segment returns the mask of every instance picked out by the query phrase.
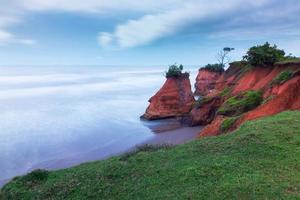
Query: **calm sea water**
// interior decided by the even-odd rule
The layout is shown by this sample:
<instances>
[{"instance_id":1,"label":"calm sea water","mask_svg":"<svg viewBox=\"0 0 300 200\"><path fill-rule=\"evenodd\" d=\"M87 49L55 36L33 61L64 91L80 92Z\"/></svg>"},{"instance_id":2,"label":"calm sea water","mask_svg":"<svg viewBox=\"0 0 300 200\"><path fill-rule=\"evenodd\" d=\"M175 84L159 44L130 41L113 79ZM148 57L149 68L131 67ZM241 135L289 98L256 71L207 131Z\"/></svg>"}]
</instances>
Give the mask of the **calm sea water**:
<instances>
[{"instance_id":1,"label":"calm sea water","mask_svg":"<svg viewBox=\"0 0 300 200\"><path fill-rule=\"evenodd\" d=\"M0 74L0 178L1 182L14 176L23 174L33 169L39 168L56 169L71 166L84 162L108 157L127 150L139 144L147 142L180 143L195 137L195 134L201 129L197 128L178 127L173 120L149 122L140 121L139 117L145 110L148 104L148 100L161 86L165 80L163 73L165 69L160 67L98 67L94 66L62 67L56 66L54 67L0 67ZM155 130L163 130L167 127L178 128L174 131L156 134ZM190 67L192 85L194 81L197 69Z\"/></svg>"}]
</instances>

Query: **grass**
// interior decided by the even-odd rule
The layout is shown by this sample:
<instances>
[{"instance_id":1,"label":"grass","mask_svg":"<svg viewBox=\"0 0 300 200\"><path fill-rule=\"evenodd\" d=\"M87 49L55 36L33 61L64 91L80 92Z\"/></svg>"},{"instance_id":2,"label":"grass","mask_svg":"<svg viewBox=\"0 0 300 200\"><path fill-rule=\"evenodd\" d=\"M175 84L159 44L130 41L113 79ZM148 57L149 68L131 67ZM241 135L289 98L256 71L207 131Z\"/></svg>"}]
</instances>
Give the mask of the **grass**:
<instances>
[{"instance_id":1,"label":"grass","mask_svg":"<svg viewBox=\"0 0 300 200\"><path fill-rule=\"evenodd\" d=\"M229 117L227 118L223 121L221 125L221 129L222 133L224 133L230 130L230 129L233 125L239 118L240 117Z\"/></svg>"},{"instance_id":2,"label":"grass","mask_svg":"<svg viewBox=\"0 0 300 200\"><path fill-rule=\"evenodd\" d=\"M222 106L218 109L218 114L229 116L238 116L245 112L246 112L255 108L259 105L260 105L263 100L263 95L261 91L246 91L230 98L224 102Z\"/></svg>"},{"instance_id":3,"label":"grass","mask_svg":"<svg viewBox=\"0 0 300 200\"><path fill-rule=\"evenodd\" d=\"M63 170L49 172L46 178L33 184L27 184L29 175L16 178L2 189L2 199L11 199L15 200L22 199L72 199L76 200L87 199L125 200L144 199L228 199L232 200L269 199L299 199L300 195L300 112L285 112L278 115L247 123L233 133L215 137L201 139L182 145L170 148L157 149L153 151L140 151L124 160L119 157L115 157L107 160L89 163Z\"/></svg>"},{"instance_id":4,"label":"grass","mask_svg":"<svg viewBox=\"0 0 300 200\"><path fill-rule=\"evenodd\" d=\"M286 59L286 60L275 63L276 64L282 64L280 65L287 64L300 64L300 58L288 58L290 59Z\"/></svg>"},{"instance_id":5,"label":"grass","mask_svg":"<svg viewBox=\"0 0 300 200\"><path fill-rule=\"evenodd\" d=\"M271 85L277 85L282 84L289 80L293 77L294 72L290 70L286 70L286 71L281 72L279 75L272 80Z\"/></svg>"},{"instance_id":6,"label":"grass","mask_svg":"<svg viewBox=\"0 0 300 200\"><path fill-rule=\"evenodd\" d=\"M233 90L229 87L226 87L225 89L221 91L219 95L222 97L226 97L230 95L232 91Z\"/></svg>"}]
</instances>

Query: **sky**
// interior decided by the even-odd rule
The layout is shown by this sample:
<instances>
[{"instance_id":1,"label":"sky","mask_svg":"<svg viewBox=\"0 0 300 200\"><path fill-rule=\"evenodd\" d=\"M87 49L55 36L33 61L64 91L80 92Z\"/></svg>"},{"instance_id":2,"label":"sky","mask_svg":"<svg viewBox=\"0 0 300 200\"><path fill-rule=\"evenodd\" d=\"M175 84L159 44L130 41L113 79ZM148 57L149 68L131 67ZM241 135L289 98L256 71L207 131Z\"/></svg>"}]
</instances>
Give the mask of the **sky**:
<instances>
[{"instance_id":1,"label":"sky","mask_svg":"<svg viewBox=\"0 0 300 200\"><path fill-rule=\"evenodd\" d=\"M217 62L216 55L223 47L232 47L236 49L231 53L231 60L238 60L244 55L249 47L267 42L278 45L278 47L296 56L300 56L300 0L174 0L39 0L0 0L0 65L164 65L178 63L189 65L201 65Z\"/></svg>"}]
</instances>

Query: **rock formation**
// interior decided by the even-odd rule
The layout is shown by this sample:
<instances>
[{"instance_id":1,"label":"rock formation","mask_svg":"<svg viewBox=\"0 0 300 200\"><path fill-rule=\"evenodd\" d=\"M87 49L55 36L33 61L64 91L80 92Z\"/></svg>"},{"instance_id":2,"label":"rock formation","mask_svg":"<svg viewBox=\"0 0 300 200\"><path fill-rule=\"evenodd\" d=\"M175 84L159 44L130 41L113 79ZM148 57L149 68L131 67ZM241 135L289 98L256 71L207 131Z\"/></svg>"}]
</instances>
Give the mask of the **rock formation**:
<instances>
[{"instance_id":1,"label":"rock formation","mask_svg":"<svg viewBox=\"0 0 300 200\"><path fill-rule=\"evenodd\" d=\"M247 121L256 119L267 116L273 115L286 110L300 110L300 63L286 63L284 64L275 64L274 66L264 67L232 66L224 73L219 76L217 80L213 79L217 76L208 76L209 73L201 71L200 69L196 84L201 94L205 94L206 101L191 111L190 115L192 119L192 125L208 125L199 133L199 137L212 136L222 134L221 126L224 120L233 117L231 116L220 115L218 111L222 106L226 100L234 101L233 97L247 91L262 91L264 99L260 106L253 109L238 116L234 116L234 122L229 130L231 131L239 127L243 123ZM274 85L273 82L283 71L290 71L294 72L292 77L282 83ZM204 81L204 76L209 77L209 81ZM206 89L202 87L209 87Z\"/></svg>"},{"instance_id":2,"label":"rock formation","mask_svg":"<svg viewBox=\"0 0 300 200\"><path fill-rule=\"evenodd\" d=\"M222 75L222 73L218 72L214 72L204 69L200 69L198 74L196 78L195 89L196 89L195 94L198 95L205 96L211 93L212 93L216 86L216 82Z\"/></svg>"},{"instance_id":3,"label":"rock formation","mask_svg":"<svg viewBox=\"0 0 300 200\"><path fill-rule=\"evenodd\" d=\"M182 116L189 113L194 103L194 97L191 88L190 80L188 75L184 74L178 77L169 77L164 84L160 90L149 100L150 104L146 110L145 114L141 117L150 120L159 119Z\"/></svg>"}]
</instances>

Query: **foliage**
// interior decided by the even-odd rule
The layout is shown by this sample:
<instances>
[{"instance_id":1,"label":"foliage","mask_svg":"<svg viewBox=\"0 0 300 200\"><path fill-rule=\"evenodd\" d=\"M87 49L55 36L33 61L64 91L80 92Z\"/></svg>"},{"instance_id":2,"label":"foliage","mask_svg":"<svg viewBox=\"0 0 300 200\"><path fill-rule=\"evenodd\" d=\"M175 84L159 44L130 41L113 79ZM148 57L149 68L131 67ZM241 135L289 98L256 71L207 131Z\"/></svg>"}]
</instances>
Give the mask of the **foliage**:
<instances>
[{"instance_id":1,"label":"foliage","mask_svg":"<svg viewBox=\"0 0 300 200\"><path fill-rule=\"evenodd\" d=\"M229 63L230 66L235 67L243 67L247 65L248 63L244 60L240 60L242 61L236 61Z\"/></svg>"},{"instance_id":2,"label":"foliage","mask_svg":"<svg viewBox=\"0 0 300 200\"><path fill-rule=\"evenodd\" d=\"M300 64L300 58L295 57L291 57L287 56L289 57L284 57L286 58L282 61L275 63L278 64Z\"/></svg>"},{"instance_id":3,"label":"foliage","mask_svg":"<svg viewBox=\"0 0 300 200\"><path fill-rule=\"evenodd\" d=\"M271 84L272 85L277 85L282 84L287 81L291 79L293 76L294 72L290 70L286 70L286 71L281 72L278 76L274 78Z\"/></svg>"},{"instance_id":4,"label":"foliage","mask_svg":"<svg viewBox=\"0 0 300 200\"><path fill-rule=\"evenodd\" d=\"M226 118L222 123L221 126L221 130L223 133L229 131L230 129L233 125L239 118L240 117L230 117Z\"/></svg>"},{"instance_id":5,"label":"foliage","mask_svg":"<svg viewBox=\"0 0 300 200\"><path fill-rule=\"evenodd\" d=\"M263 95L261 91L247 91L232 97L225 101L218 111L218 114L230 116L237 116L243 113L251 110L255 108L260 105L263 100Z\"/></svg>"},{"instance_id":6,"label":"foliage","mask_svg":"<svg viewBox=\"0 0 300 200\"><path fill-rule=\"evenodd\" d=\"M185 76L189 76L189 73L187 72L183 73L182 70L183 72L183 66L182 64L178 65L176 64L172 64L174 65L170 65L168 70L165 74L166 78L176 77Z\"/></svg>"},{"instance_id":7,"label":"foliage","mask_svg":"<svg viewBox=\"0 0 300 200\"><path fill-rule=\"evenodd\" d=\"M224 49L217 54L217 60L219 61L219 65L225 67L226 64L228 64L230 59L228 55L230 52L234 50L234 48L229 47L225 47Z\"/></svg>"},{"instance_id":8,"label":"foliage","mask_svg":"<svg viewBox=\"0 0 300 200\"><path fill-rule=\"evenodd\" d=\"M169 149L173 147L172 145L168 144L153 145L145 144L146 145L137 146L136 149L135 149L131 151L127 152L120 156L120 160L124 161L128 160L131 156L135 155L140 152L153 152L155 151Z\"/></svg>"},{"instance_id":9,"label":"foliage","mask_svg":"<svg viewBox=\"0 0 300 200\"><path fill-rule=\"evenodd\" d=\"M151 199L159 200L164 199L229 199L233 200L268 199L298 199L300 194L300 159L299 154L300 134L300 112L286 112L275 116L245 123L242 127L233 133L214 137L205 138L171 148L148 152L139 152L126 161L122 161L117 157L106 160L84 164L67 169L49 172L48 178L33 187L26 186L22 181L26 176L12 181L2 188L2 199L24 200L39 199L72 199L76 200L85 199L112 199L116 200Z\"/></svg>"},{"instance_id":10,"label":"foliage","mask_svg":"<svg viewBox=\"0 0 300 200\"><path fill-rule=\"evenodd\" d=\"M229 96L231 94L232 90L230 87L226 87L225 89L220 92L220 96L223 97Z\"/></svg>"},{"instance_id":11,"label":"foliage","mask_svg":"<svg viewBox=\"0 0 300 200\"><path fill-rule=\"evenodd\" d=\"M203 68L205 69L212 72L220 72L218 73L224 72L224 68L225 66L221 64L208 64Z\"/></svg>"},{"instance_id":12,"label":"foliage","mask_svg":"<svg viewBox=\"0 0 300 200\"><path fill-rule=\"evenodd\" d=\"M268 42L263 45L260 45L252 47L248 50L247 55L244 56L244 60L245 60L250 64L253 66L271 66L275 63L284 60L285 51L278 49L276 45L272 46L268 43Z\"/></svg>"},{"instance_id":13,"label":"foliage","mask_svg":"<svg viewBox=\"0 0 300 200\"><path fill-rule=\"evenodd\" d=\"M262 104L266 104L267 103L274 98L274 95L271 95L269 96L263 100Z\"/></svg>"}]
</instances>

